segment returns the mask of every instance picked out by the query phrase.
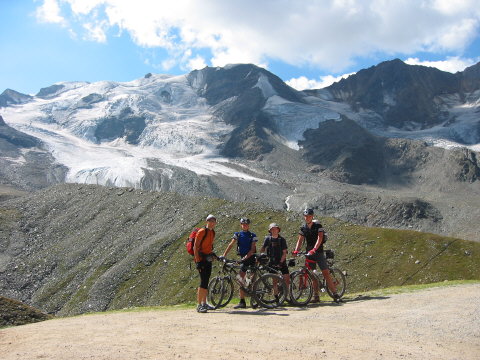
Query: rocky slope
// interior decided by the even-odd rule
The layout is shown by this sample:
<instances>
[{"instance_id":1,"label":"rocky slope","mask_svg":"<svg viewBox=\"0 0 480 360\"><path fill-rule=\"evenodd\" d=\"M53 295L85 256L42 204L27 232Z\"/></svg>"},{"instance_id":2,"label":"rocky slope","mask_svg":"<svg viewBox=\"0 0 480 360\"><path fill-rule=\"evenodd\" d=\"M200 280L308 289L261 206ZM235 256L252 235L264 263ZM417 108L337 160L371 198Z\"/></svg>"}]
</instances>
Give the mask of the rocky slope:
<instances>
[{"instance_id":1,"label":"rocky slope","mask_svg":"<svg viewBox=\"0 0 480 360\"><path fill-rule=\"evenodd\" d=\"M190 266L192 257L185 252L184 243L192 228L203 224L206 215L213 212L218 218L215 250L220 253L225 249L234 231L239 231L238 218L246 216L252 218L252 229L262 239L270 222L278 222L290 249L294 247L302 217L299 212L277 211L257 203L233 202L205 197L192 197L166 192L151 192L130 188L119 188L90 185L62 184L40 191L0 202L0 294L23 302L49 313L64 315L129 307L179 303L193 300L198 282L198 274ZM479 279L480 275L478 264L480 253L480 243L415 232L361 227L322 216L322 221L329 232L329 246L337 251L337 266L348 272L349 292L397 285L459 279ZM428 222L439 216L434 209L423 203L414 203L413 207L403 203L396 208L376 209L386 217L393 216ZM340 197L329 203L337 204L349 198L342 194L331 194ZM363 207L386 205L365 203ZM333 211L333 207L326 206L325 211Z\"/></svg>"},{"instance_id":2,"label":"rocky slope","mask_svg":"<svg viewBox=\"0 0 480 360\"><path fill-rule=\"evenodd\" d=\"M39 139L16 130L6 124L0 115L0 184L10 185L14 185L20 189L31 190L42 188L56 183L63 182L67 169L63 166L57 163L51 153L49 153L45 146Z\"/></svg>"}]
</instances>

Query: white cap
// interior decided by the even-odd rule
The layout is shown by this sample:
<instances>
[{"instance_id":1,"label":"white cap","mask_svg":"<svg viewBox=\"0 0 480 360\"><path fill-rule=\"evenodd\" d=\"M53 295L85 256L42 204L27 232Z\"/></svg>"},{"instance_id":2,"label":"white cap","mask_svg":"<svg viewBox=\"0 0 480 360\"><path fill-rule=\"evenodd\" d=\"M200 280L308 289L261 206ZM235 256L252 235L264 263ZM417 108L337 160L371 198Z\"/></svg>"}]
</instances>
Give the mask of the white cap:
<instances>
[{"instance_id":1,"label":"white cap","mask_svg":"<svg viewBox=\"0 0 480 360\"><path fill-rule=\"evenodd\" d=\"M279 229L279 231L281 230L278 224L274 223L271 223L269 226L269 231L273 228L275 227Z\"/></svg>"},{"instance_id":2,"label":"white cap","mask_svg":"<svg viewBox=\"0 0 480 360\"><path fill-rule=\"evenodd\" d=\"M214 215L210 214L209 214L206 219L206 221L208 221L212 220L212 219L216 221L216 217Z\"/></svg>"}]
</instances>

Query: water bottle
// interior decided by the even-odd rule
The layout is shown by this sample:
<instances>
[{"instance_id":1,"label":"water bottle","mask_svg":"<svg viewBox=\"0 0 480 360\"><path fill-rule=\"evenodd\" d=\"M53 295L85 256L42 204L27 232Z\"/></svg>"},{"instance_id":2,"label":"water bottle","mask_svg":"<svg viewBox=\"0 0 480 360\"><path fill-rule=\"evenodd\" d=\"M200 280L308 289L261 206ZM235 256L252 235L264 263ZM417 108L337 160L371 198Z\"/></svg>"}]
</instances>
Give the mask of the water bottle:
<instances>
[{"instance_id":1,"label":"water bottle","mask_svg":"<svg viewBox=\"0 0 480 360\"><path fill-rule=\"evenodd\" d=\"M239 273L236 277L236 278L242 286L244 285L244 281L242 277L241 277Z\"/></svg>"},{"instance_id":2,"label":"water bottle","mask_svg":"<svg viewBox=\"0 0 480 360\"><path fill-rule=\"evenodd\" d=\"M248 271L245 278L245 286L248 287L250 285L251 281L251 273L252 272Z\"/></svg>"}]
</instances>

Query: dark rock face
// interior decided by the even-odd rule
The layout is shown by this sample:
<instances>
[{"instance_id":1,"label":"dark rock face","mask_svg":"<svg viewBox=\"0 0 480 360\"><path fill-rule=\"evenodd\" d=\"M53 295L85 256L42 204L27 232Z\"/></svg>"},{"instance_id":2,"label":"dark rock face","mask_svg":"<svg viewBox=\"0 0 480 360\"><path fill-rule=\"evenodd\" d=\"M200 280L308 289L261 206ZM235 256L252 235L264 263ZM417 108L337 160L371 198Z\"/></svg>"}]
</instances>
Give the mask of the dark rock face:
<instances>
[{"instance_id":1,"label":"dark rock face","mask_svg":"<svg viewBox=\"0 0 480 360\"><path fill-rule=\"evenodd\" d=\"M321 194L315 201L315 210L316 214L321 214L325 216L339 217L348 221L369 226L395 226L412 227L427 223L427 227L432 227L444 220L441 211L429 202L418 198L410 198L400 199L385 197L368 197L352 192L344 191L333 194Z\"/></svg>"},{"instance_id":2,"label":"dark rock face","mask_svg":"<svg viewBox=\"0 0 480 360\"><path fill-rule=\"evenodd\" d=\"M472 183L480 179L480 169L479 164L476 153L466 149L459 149L452 152L451 155L452 163L458 166L452 168L452 171L456 179L460 181Z\"/></svg>"},{"instance_id":3,"label":"dark rock face","mask_svg":"<svg viewBox=\"0 0 480 360\"><path fill-rule=\"evenodd\" d=\"M92 93L82 98L80 102L78 103L76 107L79 108L84 108L88 109L92 108L92 104L94 104L98 102L105 100L104 99L102 95L96 93Z\"/></svg>"},{"instance_id":4,"label":"dark rock face","mask_svg":"<svg viewBox=\"0 0 480 360\"><path fill-rule=\"evenodd\" d=\"M57 164L51 154L45 151L43 143L39 139L14 129L7 125L0 115L0 183L14 185L20 189L31 190L41 188L64 181L67 170L64 166Z\"/></svg>"},{"instance_id":5,"label":"dark rock face","mask_svg":"<svg viewBox=\"0 0 480 360\"><path fill-rule=\"evenodd\" d=\"M309 130L304 134L305 140L301 142L303 156L307 161L320 167L322 174L337 181L358 185L363 184L372 184L384 186L393 185L407 185L411 183L413 174L421 168L432 165L431 152L438 153L452 152L451 156L445 161L445 165L458 181L474 182L478 177L478 165L475 153L467 150L448 150L437 148L432 148L422 141L404 139L386 138L374 136L354 122L348 119L344 119L340 121L329 121L322 123L318 129Z\"/></svg>"},{"instance_id":6,"label":"dark rock face","mask_svg":"<svg viewBox=\"0 0 480 360\"><path fill-rule=\"evenodd\" d=\"M464 88L473 89L478 81L466 81L469 73L475 74L475 68L464 74L452 74L428 67L407 65L400 60L396 59L360 71L356 74L340 81L327 88L337 100L347 102L356 110L361 108L374 110L385 119L385 125L403 129L409 123L415 123L422 129L429 128L446 120L442 115L440 107L433 99L437 96L462 92L462 78L465 83Z\"/></svg>"},{"instance_id":7,"label":"dark rock face","mask_svg":"<svg viewBox=\"0 0 480 360\"><path fill-rule=\"evenodd\" d=\"M36 95L37 97L45 99L49 98L54 95L65 87L64 85L53 85L48 87L40 89L40 90Z\"/></svg>"},{"instance_id":8,"label":"dark rock face","mask_svg":"<svg viewBox=\"0 0 480 360\"><path fill-rule=\"evenodd\" d=\"M223 68L213 68L207 67L201 70L192 71L188 76L188 80L198 88L198 92L200 96L205 97L210 105L214 105L224 100L247 93L254 89L259 80L260 75L265 76L272 87L280 96L288 100L303 102L298 92L288 86L278 77L264 69L250 64L238 64L240 65L230 66Z\"/></svg>"},{"instance_id":9,"label":"dark rock face","mask_svg":"<svg viewBox=\"0 0 480 360\"><path fill-rule=\"evenodd\" d=\"M304 133L305 140L299 143L302 148L304 158L311 163L316 164L328 169L328 176L335 180L354 184L369 183L377 183L382 175L381 172L381 166L384 162L384 155L382 149L382 140L372 135L353 121L344 118L342 121L328 121L320 124L319 129L310 129Z\"/></svg>"},{"instance_id":10,"label":"dark rock face","mask_svg":"<svg viewBox=\"0 0 480 360\"><path fill-rule=\"evenodd\" d=\"M31 148L40 145L40 141L34 137L21 132L16 130L12 128L6 124L0 115L0 141L4 140L3 141L5 147L5 141L16 147Z\"/></svg>"},{"instance_id":11,"label":"dark rock face","mask_svg":"<svg viewBox=\"0 0 480 360\"><path fill-rule=\"evenodd\" d=\"M29 95L23 94L16 91L10 89L6 89L1 95L0 93L0 107L5 107L10 105L21 104L28 102L33 99L33 97Z\"/></svg>"},{"instance_id":12,"label":"dark rock face","mask_svg":"<svg viewBox=\"0 0 480 360\"><path fill-rule=\"evenodd\" d=\"M146 126L145 119L144 117L134 115L132 110L129 108L125 108L122 112L119 117L111 117L103 119L97 127L94 134L97 140L97 141L108 140L125 137L127 142L131 144L138 144L139 138Z\"/></svg>"},{"instance_id":13,"label":"dark rock face","mask_svg":"<svg viewBox=\"0 0 480 360\"><path fill-rule=\"evenodd\" d=\"M480 89L480 62L476 64L467 68L461 73L456 75L461 77L462 90L466 92L472 92L476 90Z\"/></svg>"},{"instance_id":14,"label":"dark rock face","mask_svg":"<svg viewBox=\"0 0 480 360\"><path fill-rule=\"evenodd\" d=\"M261 154L271 151L272 147L266 139L266 135L263 128L271 128L270 120L261 110L265 104L266 99L260 88L259 82L265 82L278 95L288 100L296 102L303 102L302 95L285 84L281 79L269 72L254 65L243 64L222 68L207 68L191 72L188 76L189 83L196 88L199 95L206 98L208 103L215 106L214 115L222 119L228 124L234 125L236 128L221 150L222 155L232 157L243 157L249 159L255 159Z\"/></svg>"},{"instance_id":15,"label":"dark rock face","mask_svg":"<svg viewBox=\"0 0 480 360\"><path fill-rule=\"evenodd\" d=\"M222 155L229 157L242 157L247 159L254 160L261 155L269 152L273 149L273 145L268 140L263 127L268 122L268 118L259 112L257 119L256 117L248 126L235 129L230 138L226 143L222 151Z\"/></svg>"}]
</instances>

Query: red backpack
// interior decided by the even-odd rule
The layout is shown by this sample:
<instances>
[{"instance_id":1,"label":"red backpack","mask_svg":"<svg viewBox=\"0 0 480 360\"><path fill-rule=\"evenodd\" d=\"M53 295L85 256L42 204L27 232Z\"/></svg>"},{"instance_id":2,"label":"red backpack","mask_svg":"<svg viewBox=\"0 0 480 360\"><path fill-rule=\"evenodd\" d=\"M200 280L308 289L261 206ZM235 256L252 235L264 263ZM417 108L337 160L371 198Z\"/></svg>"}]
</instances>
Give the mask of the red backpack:
<instances>
[{"instance_id":1,"label":"red backpack","mask_svg":"<svg viewBox=\"0 0 480 360\"><path fill-rule=\"evenodd\" d=\"M188 239L185 244L187 252L191 255L193 256L194 254L194 248L195 240L198 230L202 229L200 228L194 228L192 232L190 234ZM206 237L208 230L208 228L204 227L205 231L204 238Z\"/></svg>"}]
</instances>

